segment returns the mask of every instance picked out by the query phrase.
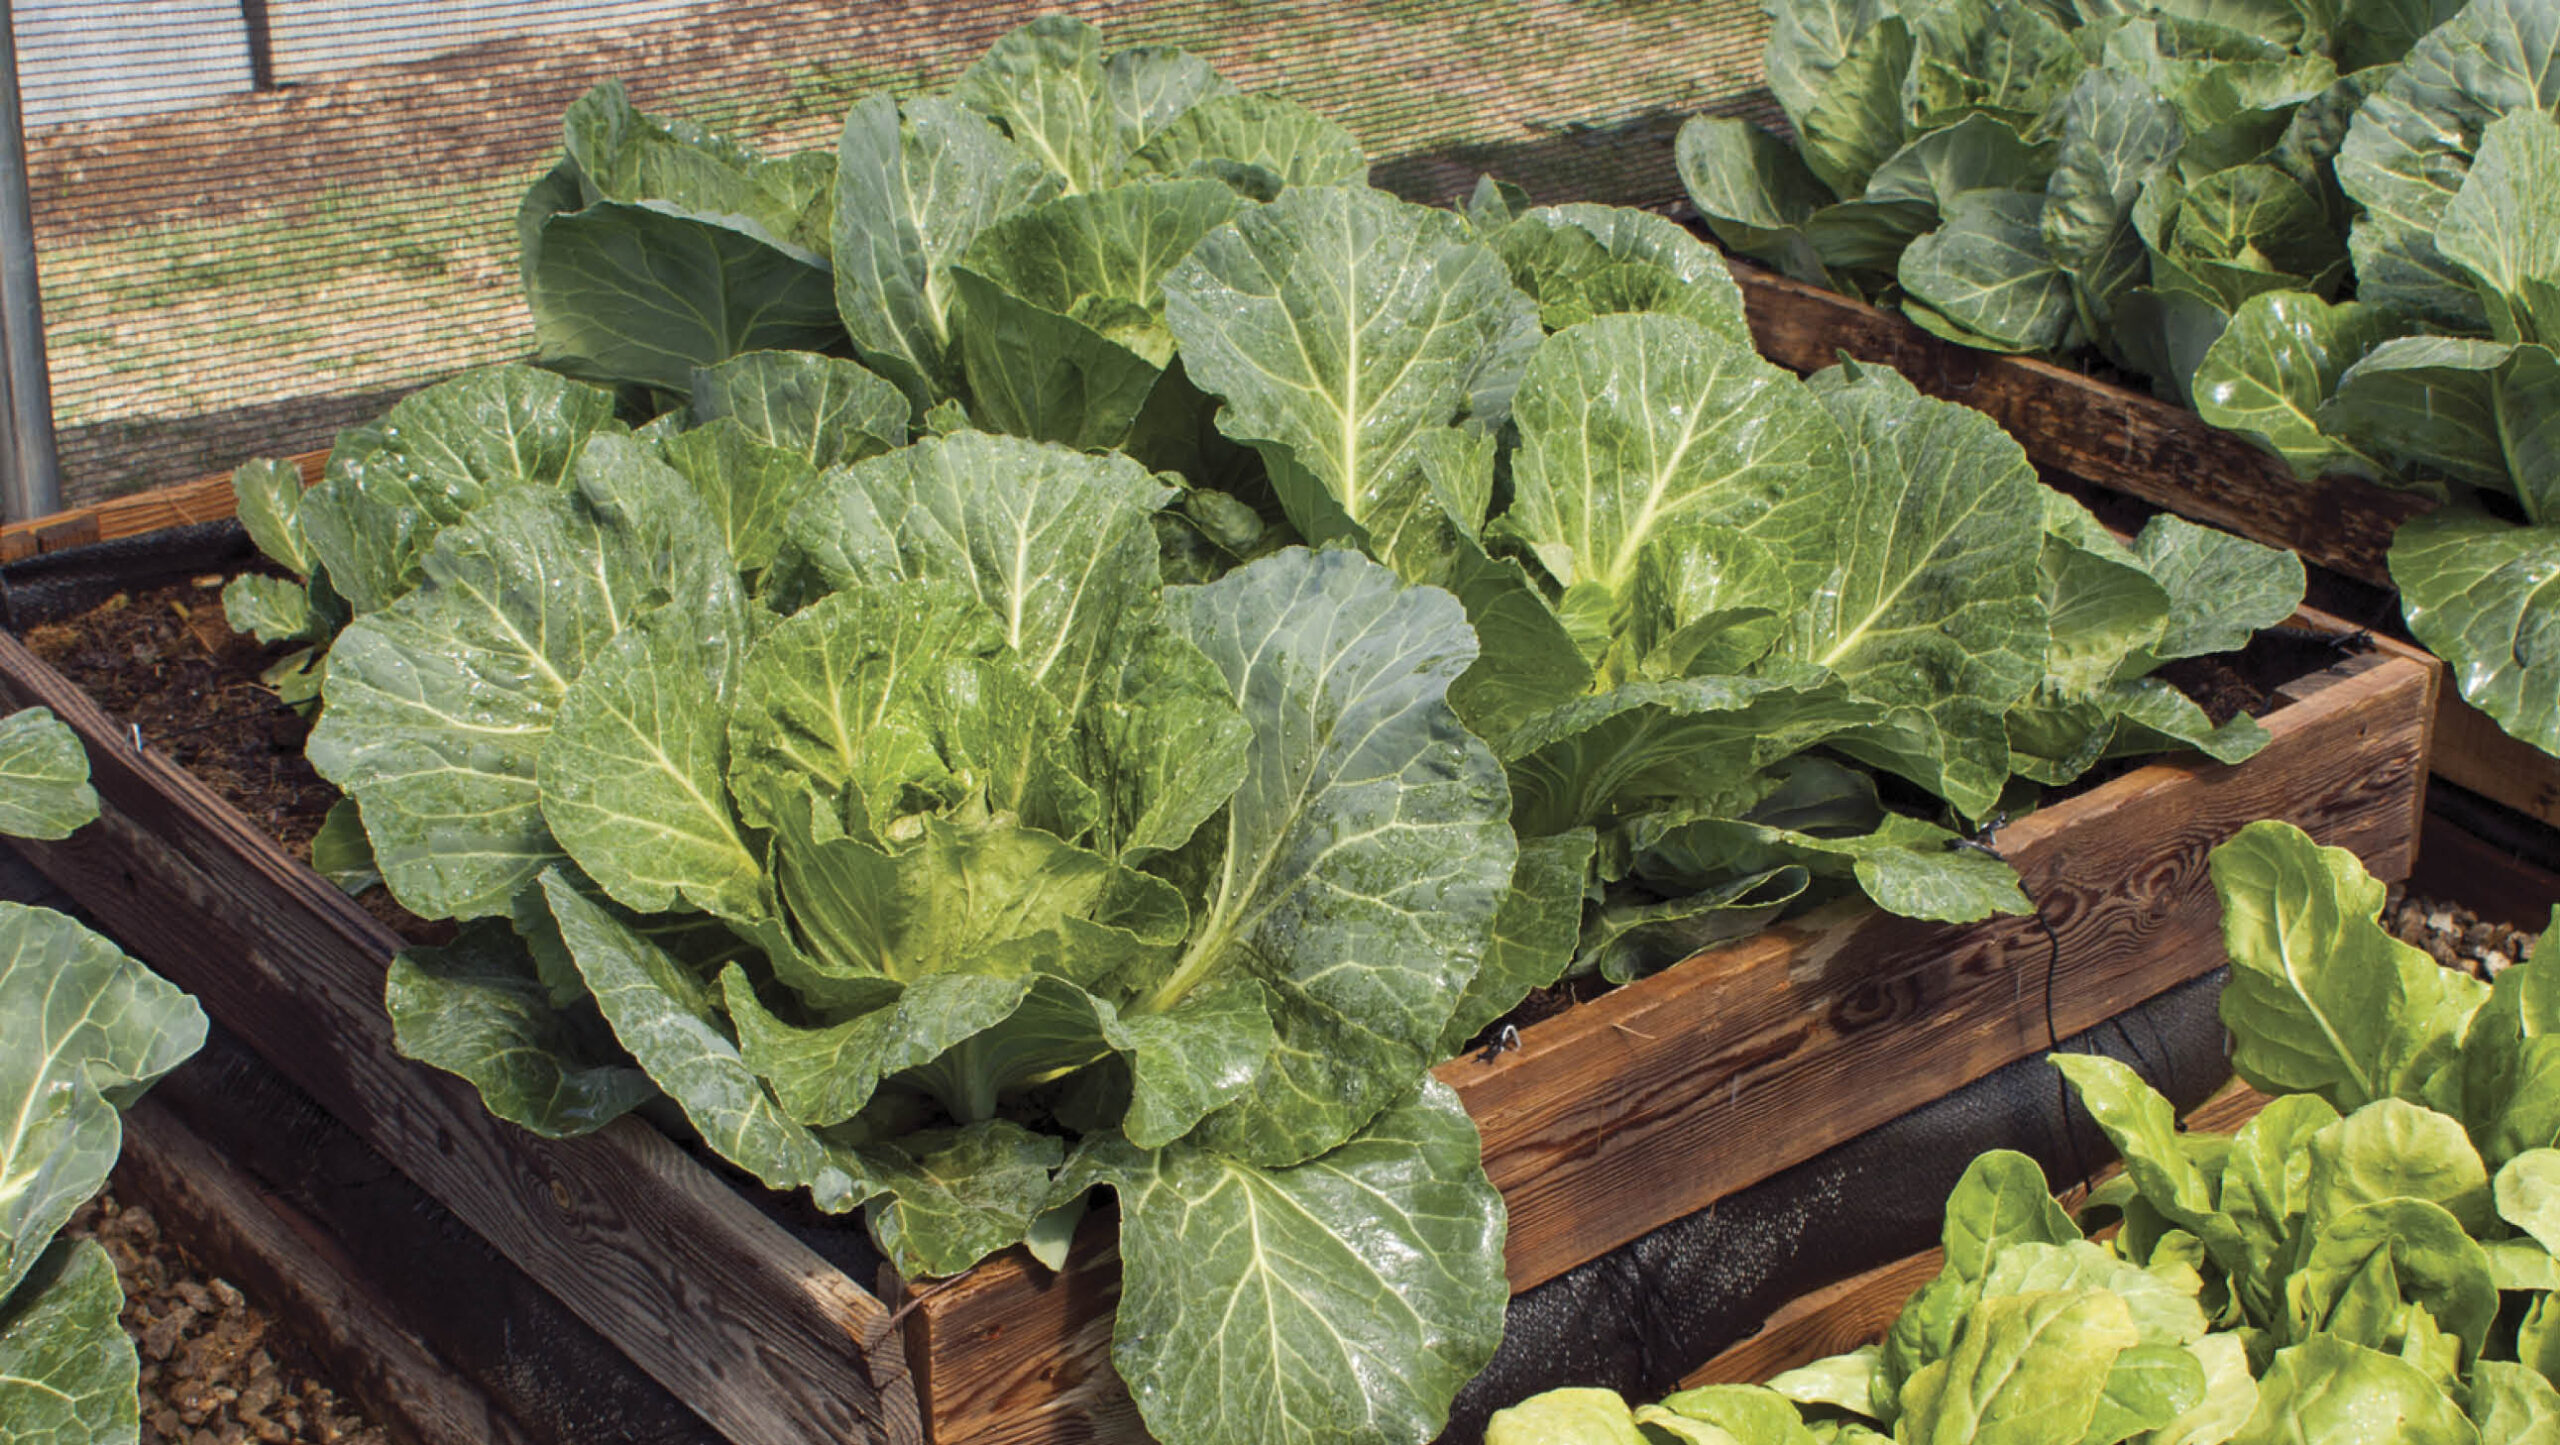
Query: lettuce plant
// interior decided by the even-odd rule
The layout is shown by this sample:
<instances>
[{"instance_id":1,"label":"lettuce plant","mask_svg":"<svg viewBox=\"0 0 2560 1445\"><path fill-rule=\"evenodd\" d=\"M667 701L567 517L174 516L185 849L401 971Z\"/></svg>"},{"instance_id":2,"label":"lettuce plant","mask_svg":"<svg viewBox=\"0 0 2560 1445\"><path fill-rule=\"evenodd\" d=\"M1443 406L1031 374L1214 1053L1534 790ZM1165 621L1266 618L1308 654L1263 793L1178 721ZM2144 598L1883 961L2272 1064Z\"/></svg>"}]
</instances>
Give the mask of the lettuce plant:
<instances>
[{"instance_id":1,"label":"lettuce plant","mask_svg":"<svg viewBox=\"0 0 2560 1445\"><path fill-rule=\"evenodd\" d=\"M0 1030L11 1041L0 1057L0 1163L0 1437L15 1440L133 1441L139 1429L138 1355L118 1320L124 1301L111 1258L97 1242L55 1238L80 1204L102 1189L121 1146L118 1110L201 1047L207 1023L194 1001L100 936L54 910L0 902ZM64 839L99 814L78 738L47 710L35 707L0 718L0 833L21 838Z\"/></svg>"},{"instance_id":2,"label":"lettuce plant","mask_svg":"<svg viewBox=\"0 0 2560 1445\"><path fill-rule=\"evenodd\" d=\"M2384 889L2345 850L2322 848L2288 824L2257 823L2216 851L2213 867L2234 974L2221 1006L2241 1077L2276 1097L2253 1121L2227 1137L2179 1132L2170 1106L2121 1063L2081 1055L2055 1060L2125 1160L2125 1172L2092 1194L2084 1223L2115 1222L2113 1235L2093 1240L2048 1197L2042 1171L2026 1157L1997 1151L1978 1158L1947 1203L1942 1271L1911 1298L1881 1342L1750 1385L1688 1391L1633 1411L1611 1391L1559 1390L1494 1417L1488 1445L1710 1440L1776 1445L1813 1441L1996 1439L2024 1445L2249 1445L2374 1438L2438 1445L2541 1439L2560 1427L2559 1221L2560 1123L2541 1064L2560 919L2535 956L2489 986L2442 968L2380 927Z\"/></svg>"},{"instance_id":3,"label":"lettuce plant","mask_svg":"<svg viewBox=\"0 0 2560 1445\"><path fill-rule=\"evenodd\" d=\"M2450 6L2250 0L2227 6L2045 4L2024 0L1786 0L1775 4L1766 60L1771 86L1795 133L1793 146L1738 120L1695 118L1682 130L1676 157L1691 199L1725 244L1800 279L1863 296L1892 296L1916 323L1962 344L2009 352L2070 351L2089 344L2183 401L2203 355L2248 298L2279 289L2332 297L2348 274L2347 207L2333 173L2348 117Z\"/></svg>"}]
</instances>

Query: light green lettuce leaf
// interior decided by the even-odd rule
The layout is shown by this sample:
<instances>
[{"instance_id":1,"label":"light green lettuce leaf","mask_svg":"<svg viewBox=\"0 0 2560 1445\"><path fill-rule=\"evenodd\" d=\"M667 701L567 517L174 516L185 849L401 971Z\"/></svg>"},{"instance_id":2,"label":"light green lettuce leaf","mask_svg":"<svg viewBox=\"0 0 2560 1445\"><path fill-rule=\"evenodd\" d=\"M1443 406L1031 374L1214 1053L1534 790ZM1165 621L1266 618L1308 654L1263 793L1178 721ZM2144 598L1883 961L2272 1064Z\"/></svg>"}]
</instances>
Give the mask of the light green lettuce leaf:
<instances>
[{"instance_id":1,"label":"light green lettuce leaf","mask_svg":"<svg viewBox=\"0 0 2560 1445\"><path fill-rule=\"evenodd\" d=\"M2398 1099L2378 1100L2312 1135L2306 1142L2311 1164L2305 1205L2305 1227L2317 1231L2347 1210L2363 1204L2401 1198L2422 1200L2444 1207L2474 1236L2489 1233L2493 1216L2488 1172L2458 1120Z\"/></svg>"},{"instance_id":2,"label":"light green lettuce leaf","mask_svg":"<svg viewBox=\"0 0 2560 1445\"><path fill-rule=\"evenodd\" d=\"M1223 830L1203 832L1185 852L1199 882L1192 934L1180 960L1133 1008L1157 1013L1220 974L1248 973L1269 989L1281 1043L1257 1089L1204 1123L1202 1141L1272 1167L1312 1157L1349 1137L1431 1063L1466 985L1480 966L1515 865L1509 794L1494 756L1460 726L1446 701L1447 686L1474 659L1475 639L1453 599L1432 589L1399 590L1392 574L1352 552L1293 550L1269 556L1204 587L1167 589L1167 620L1218 664L1255 736Z\"/></svg>"},{"instance_id":3,"label":"light green lettuce leaf","mask_svg":"<svg viewBox=\"0 0 2560 1445\"><path fill-rule=\"evenodd\" d=\"M2548 1252L2560 1238L2560 1150L2544 1148L2525 1151L2507 1162L2499 1171L2495 1183L2495 1205L2498 1216L2528 1234Z\"/></svg>"},{"instance_id":4,"label":"light green lettuce leaf","mask_svg":"<svg viewBox=\"0 0 2560 1445\"><path fill-rule=\"evenodd\" d=\"M1672 1431L1684 1440L1702 1440L1721 1445L1727 1440L1747 1442L1751 1445L1814 1445L1814 1438L1789 1398L1760 1385L1724 1384L1687 1389L1666 1397L1658 1406L1643 1407L1637 1417L1647 1425ZM1691 1432L1692 1424L1707 1428Z\"/></svg>"},{"instance_id":5,"label":"light green lettuce leaf","mask_svg":"<svg viewBox=\"0 0 2560 1445\"><path fill-rule=\"evenodd\" d=\"M2012 1295L1985 1301L1966 1315L1948 1355L1916 1372L1902 1393L1905 1412L1897 1427L1897 1438L1928 1441L1980 1440L1991 1430L2025 1441L2078 1442L2090 1428L2106 1392L2113 1360L2139 1342L2128 1308L2121 1298L2100 1289Z\"/></svg>"},{"instance_id":6,"label":"light green lettuce leaf","mask_svg":"<svg viewBox=\"0 0 2560 1445\"><path fill-rule=\"evenodd\" d=\"M2522 1364L2484 1359L2474 1367L2470 1413L2485 1440L2494 1440L2509 1445L2560 1445L2560 1390L2537 1371Z\"/></svg>"},{"instance_id":7,"label":"light green lettuce leaf","mask_svg":"<svg viewBox=\"0 0 2560 1445\"><path fill-rule=\"evenodd\" d=\"M2242 1339L2236 1335L2217 1332L2183 1346L2199 1365L2204 1388L2200 1397L2184 1411L2140 1438L2141 1445L2223 1445L2245 1425L2257 1405L2258 1389Z\"/></svg>"},{"instance_id":8,"label":"light green lettuce leaf","mask_svg":"<svg viewBox=\"0 0 2560 1445\"><path fill-rule=\"evenodd\" d=\"M2143 1199L2161 1214L2202 1241L2213 1260L2235 1273L2248 1263L2245 1236L2218 1202L2220 1171L2205 1169L2181 1147L2173 1108L2128 1065L2099 1055L2058 1054L2052 1058L2123 1160Z\"/></svg>"},{"instance_id":9,"label":"light green lettuce leaf","mask_svg":"<svg viewBox=\"0 0 2560 1445\"><path fill-rule=\"evenodd\" d=\"M2475 1360L2500 1303L2486 1254L2445 1208L2423 1200L2394 1198L2356 1205L2321 1223L2297 1259L2287 1290L2296 1338L2323 1329L2378 1348L2399 1344L2385 1314L2396 1316L2401 1299L2420 1307L2435 1327L2460 1340L2463 1361ZM2381 1301L2358 1300L2359 1288L2384 1279L2391 1284Z\"/></svg>"},{"instance_id":10,"label":"light green lettuce leaf","mask_svg":"<svg viewBox=\"0 0 2560 1445\"><path fill-rule=\"evenodd\" d=\"M193 1000L121 952L112 942L52 910L0 902L0 1015L13 1045L0 1053L0 1114L15 1122L0 1138L0 1243L0 1299L7 1299L75 1209L102 1188L120 1147L121 1131L116 1109L195 1051L205 1039L206 1020Z\"/></svg>"},{"instance_id":11,"label":"light green lettuce leaf","mask_svg":"<svg viewBox=\"0 0 2560 1445\"><path fill-rule=\"evenodd\" d=\"M425 563L426 581L398 602L351 625L332 647L323 718L307 748L315 767L357 799L386 883L405 906L427 918L502 914L516 891L562 854L543 823L535 762L576 676L646 609L662 604L716 650L743 635L739 583L713 522L685 482L650 456L644 443L609 436L581 453L575 489L511 488L441 535Z\"/></svg>"},{"instance_id":12,"label":"light green lettuce leaf","mask_svg":"<svg viewBox=\"0 0 2560 1445\"><path fill-rule=\"evenodd\" d=\"M1600 1388L1572 1387L1548 1391L1494 1413L1486 1425L1485 1445L1648 1445L1647 1438L1639 1429L1635 1414L1615 1391Z\"/></svg>"},{"instance_id":13,"label":"light green lettuce leaf","mask_svg":"<svg viewBox=\"0 0 2560 1445\"><path fill-rule=\"evenodd\" d=\"M1457 1389L1489 1360L1500 1334L1507 1289L1500 1264L1503 1201L1482 1174L1476 1130L1447 1086L1426 1079L1329 1152L1284 1170L1255 1168L1189 1142L1147 1153L1107 1141L1089 1142L1060 1178L1064 1190L1109 1182L1119 1197L1123 1285L1113 1333L1113 1361L1152 1433L1172 1445L1216 1445L1234 1438L1237 1420L1250 1417L1255 1438L1282 1445L1421 1441L1440 1430Z\"/></svg>"},{"instance_id":14,"label":"light green lettuce leaf","mask_svg":"<svg viewBox=\"0 0 2560 1445\"><path fill-rule=\"evenodd\" d=\"M2289 823L2254 822L2214 852L2212 867L2232 969L2221 1012L2234 1037L2233 1063L2240 1075L2267 1092L2315 1092L2346 1113L2382 1098L2411 1098L2454 1051L2466 1019L2479 1007L2488 989L2391 937L2377 922L2385 890L2346 849L2321 847Z\"/></svg>"},{"instance_id":15,"label":"light green lettuce leaf","mask_svg":"<svg viewBox=\"0 0 2560 1445\"><path fill-rule=\"evenodd\" d=\"M2327 1336L2316 1335L2278 1351L2260 1381L2258 1406L2231 1445L2319 1445L2381 1430L2400 1445L2477 1445L2481 1437L2451 1398L2419 1369L2382 1352Z\"/></svg>"}]
</instances>

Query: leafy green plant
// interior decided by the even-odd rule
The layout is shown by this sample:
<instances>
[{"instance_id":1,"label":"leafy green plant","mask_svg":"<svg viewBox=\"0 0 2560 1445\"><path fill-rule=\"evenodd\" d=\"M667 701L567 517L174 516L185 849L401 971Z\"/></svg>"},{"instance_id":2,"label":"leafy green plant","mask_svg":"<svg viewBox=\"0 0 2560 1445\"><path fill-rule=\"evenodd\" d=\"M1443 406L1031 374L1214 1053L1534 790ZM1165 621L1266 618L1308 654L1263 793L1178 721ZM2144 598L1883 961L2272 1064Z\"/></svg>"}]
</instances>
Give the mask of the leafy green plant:
<instances>
[{"instance_id":1,"label":"leafy green plant","mask_svg":"<svg viewBox=\"0 0 2560 1445\"><path fill-rule=\"evenodd\" d=\"M1561 1390L1494 1417L1489 1443L1997 1439L2023 1445L2212 1445L2384 1438L2434 1445L2537 1439L2560 1427L2553 1291L2560 1288L2551 1187L2560 1177L2560 1118L2543 1065L2560 916L2533 959L2485 986L2389 936L2378 921L2385 891L2345 850L2319 847L2289 824L2255 823L2214 854L2233 974L2221 1006L2240 1076L2276 1098L2231 1136L2180 1132L2170 1106L2126 1066L2092 1055L2055 1059L2123 1158L2126 1171L2091 1195L2085 1221L2117 1224L2113 1236L2094 1241L2048 1197L2042 1171L2026 1157L1997 1151L1978 1158L1947 1204L1942 1272L1912 1297L1882 1342L1748 1386L1687 1392L1633 1411L1610 1391Z\"/></svg>"},{"instance_id":2,"label":"leafy green plant","mask_svg":"<svg viewBox=\"0 0 2560 1445\"><path fill-rule=\"evenodd\" d=\"M132 1443L139 1433L138 1355L118 1320L124 1299L110 1257L96 1241L55 1238L78 1206L102 1188L121 1146L118 1110L201 1047L207 1024L193 1000L92 931L53 910L0 902L0 1029L11 1042L0 1054L0 1114L12 1122L0 1134L0 1438ZM98 816L79 739L47 710L35 707L0 718L0 834L61 840Z\"/></svg>"},{"instance_id":3,"label":"leafy green plant","mask_svg":"<svg viewBox=\"0 0 2560 1445\"><path fill-rule=\"evenodd\" d=\"M1738 120L1694 118L1680 134L1678 164L1692 200L1724 243L1798 278L1862 296L1893 298L1916 323L1965 345L2010 352L2068 351L2089 344L2184 401L2203 355L2250 297L2282 289L2333 297L2348 273L2347 206L2333 174L2348 115L2383 84L2404 51L2451 8L2356 0L2342 6L2259 0L2221 6L2038 4L2023 0L1782 0L1766 52L1770 83L1796 134L1792 146Z\"/></svg>"}]
</instances>

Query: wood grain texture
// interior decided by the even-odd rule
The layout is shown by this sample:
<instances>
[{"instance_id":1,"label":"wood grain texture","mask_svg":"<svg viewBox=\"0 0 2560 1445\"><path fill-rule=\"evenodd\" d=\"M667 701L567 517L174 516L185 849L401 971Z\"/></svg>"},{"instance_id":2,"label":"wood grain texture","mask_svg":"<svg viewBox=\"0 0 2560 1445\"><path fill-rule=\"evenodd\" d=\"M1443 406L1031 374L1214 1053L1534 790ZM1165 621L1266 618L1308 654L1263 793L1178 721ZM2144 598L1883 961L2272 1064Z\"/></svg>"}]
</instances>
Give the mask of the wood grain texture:
<instances>
[{"instance_id":1,"label":"wood grain texture","mask_svg":"<svg viewBox=\"0 0 2560 1445\"><path fill-rule=\"evenodd\" d=\"M1944 1262L1943 1250L1933 1248L1805 1295L1773 1314L1758 1333L1719 1353L1681 1379L1682 1388L1728 1383L1760 1384L1778 1373L1880 1341L1910 1295L1936 1277ZM2190 1131L2228 1133L2238 1129L2271 1101L2236 1079L2190 1113L2183 1122ZM2059 1196L2067 1208L2076 1208L2082 1191L2074 1189ZM2112 1164L2097 1175L2098 1183L2122 1171Z\"/></svg>"},{"instance_id":2,"label":"wood grain texture","mask_svg":"<svg viewBox=\"0 0 2560 1445\"><path fill-rule=\"evenodd\" d=\"M1808 918L1685 962L1523 1030L1521 1047L1488 1064L1462 1057L1437 1071L1456 1089L1484 1135L1487 1168L1512 1210L1507 1263L1514 1291L1537 1284L2047 1046L2046 941L2032 919L1959 927L1913 923L1861 908ZM2414 861L2439 666L2423 652L2387 642L2285 689L2287 704L2264 719L2273 740L2255 760L2233 768L2196 760L2154 763L2010 826L1998 839L2063 942L2049 1000L2054 1034L2076 1033L2221 964L2218 912L2206 868L2210 849L2256 818L2282 817L2359 854L2379 877L2405 878ZM1103 1365L1117 1264L1087 1247L1056 1277L1015 1249L924 1295L908 1320L910 1360L922 1381L935 1445L1082 1445L1125 1438L1128 1404Z\"/></svg>"},{"instance_id":3,"label":"wood grain texture","mask_svg":"<svg viewBox=\"0 0 2560 1445\"><path fill-rule=\"evenodd\" d=\"M1900 316L1729 258L1759 349L1773 361L1804 373L1849 357L1895 366L1923 392L1987 412L2018 439L2034 462L2270 545L2285 547L2324 567L2388 589L2392 585L2384 561L2391 536L2401 522L2434 506L2431 500L2348 478L2298 481L2282 463L2234 433L2215 428L2188 410L2045 361L1980 351L1937 338Z\"/></svg>"},{"instance_id":4,"label":"wood grain texture","mask_svg":"<svg viewBox=\"0 0 2560 1445\"><path fill-rule=\"evenodd\" d=\"M223 473L183 484L151 490L0 527L0 563L13 563L37 554L138 535L168 527L223 520L235 514L235 498L229 473ZM319 479L328 455L325 450L292 456L306 487Z\"/></svg>"},{"instance_id":5,"label":"wood grain texture","mask_svg":"<svg viewBox=\"0 0 2560 1445\"><path fill-rule=\"evenodd\" d=\"M585 1140L546 1141L494 1119L462 1081L398 1057L380 995L397 938L178 767L153 752L135 752L118 723L13 638L0 637L0 702L51 707L87 745L103 818L63 843L24 843L23 850L50 879L115 928L122 940L457 1216L738 1445L800 1445L808 1440L917 1441L922 1429L904 1362L883 1306L654 1130L630 1117Z\"/></svg>"},{"instance_id":6,"label":"wood grain texture","mask_svg":"<svg viewBox=\"0 0 2560 1445\"><path fill-rule=\"evenodd\" d=\"M123 1115L123 1146L114 1181L120 1200L148 1205L167 1234L222 1277L245 1286L260 1307L284 1319L340 1385L359 1400L373 1420L404 1445L534 1445L529 1436L385 1309L325 1233L271 1196L148 1097Z\"/></svg>"},{"instance_id":7,"label":"wood grain texture","mask_svg":"<svg viewBox=\"0 0 2560 1445\"><path fill-rule=\"evenodd\" d=\"M2493 720L2446 689L2437 725L2433 771L2438 775L2551 825L2560 826L2560 760L2506 733Z\"/></svg>"}]
</instances>

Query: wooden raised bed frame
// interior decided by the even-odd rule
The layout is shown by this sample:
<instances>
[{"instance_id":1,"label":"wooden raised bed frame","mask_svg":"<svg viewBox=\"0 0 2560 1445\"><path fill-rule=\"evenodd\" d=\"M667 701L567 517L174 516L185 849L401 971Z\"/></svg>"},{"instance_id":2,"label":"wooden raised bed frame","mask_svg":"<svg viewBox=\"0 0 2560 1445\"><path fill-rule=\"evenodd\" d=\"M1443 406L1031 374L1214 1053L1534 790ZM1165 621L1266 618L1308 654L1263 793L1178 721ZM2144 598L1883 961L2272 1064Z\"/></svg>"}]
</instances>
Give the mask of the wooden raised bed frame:
<instances>
[{"instance_id":1,"label":"wooden raised bed frame","mask_svg":"<svg viewBox=\"0 0 2560 1445\"><path fill-rule=\"evenodd\" d=\"M1755 342L1767 358L1802 373L1820 370L1843 355L1893 366L1928 394L1984 410L2015 437L2037 465L2249 538L2295 551L2308 562L2384 590L2394 590L2385 558L2398 525L2436 505L2423 497L2340 476L2299 481L2283 463L2236 433L2214 427L2191 411L2041 359L1976 350L1939 338L1901 316L1727 257L1742 292ZM2560 826L2560 760L2512 737L2447 687L2441 699L2432 769L2439 776L2549 824Z\"/></svg>"},{"instance_id":2,"label":"wooden raised bed frame","mask_svg":"<svg viewBox=\"0 0 2560 1445\"><path fill-rule=\"evenodd\" d=\"M1128 1439L1135 1415L1107 1360L1117 1273L1108 1217L1091 1222L1069 1269L1054 1276L1013 1250L954 1280L920 1286L848 1279L652 1127L630 1117L585 1140L545 1141L493 1119L461 1080L397 1057L380 999L396 936L246 820L11 638L0 636L0 704L51 706L87 744L104 817L66 842L24 846L40 869L300 1087L737 1445L795 1445L812 1439L1024 1445ZM2035 919L1950 928L1839 908L1708 953L1523 1030L1518 1050L1441 1067L1484 1133L1487 1167L1512 1208L1507 1264L1514 1290L1533 1286L2209 970L2222 960L2206 854L2249 820L2281 816L2358 853L2378 877L2405 878L2414 860L2440 668L2421 652L2385 641L2283 688L2263 754L2236 768L2190 758L2153 763L2011 825L1997 837L2059 941L2052 955ZM2299 622L2342 635L2345 624L2308 613ZM113 535L102 508L88 535Z\"/></svg>"}]
</instances>

